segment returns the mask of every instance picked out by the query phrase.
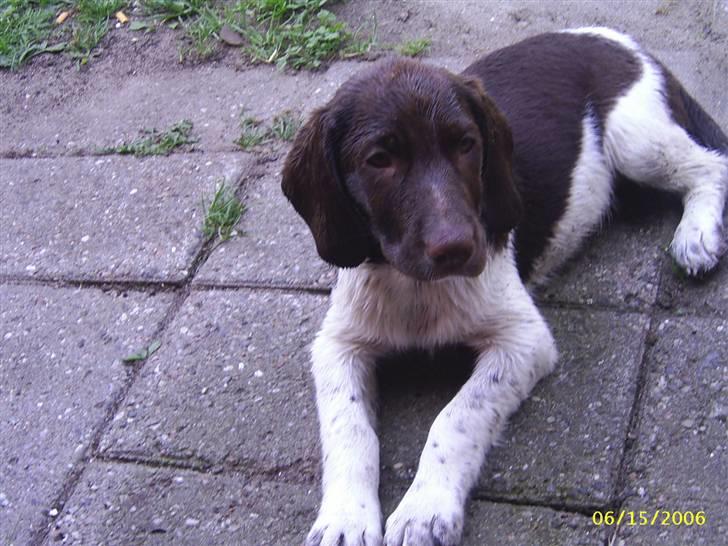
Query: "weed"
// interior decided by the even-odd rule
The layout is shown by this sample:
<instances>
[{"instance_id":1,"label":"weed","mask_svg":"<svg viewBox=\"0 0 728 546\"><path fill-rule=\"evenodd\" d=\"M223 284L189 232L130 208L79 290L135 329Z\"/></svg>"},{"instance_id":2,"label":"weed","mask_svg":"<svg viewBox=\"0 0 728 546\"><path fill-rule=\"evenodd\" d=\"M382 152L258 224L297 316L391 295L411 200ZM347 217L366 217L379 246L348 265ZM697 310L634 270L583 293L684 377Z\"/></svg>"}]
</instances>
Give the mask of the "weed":
<instances>
[{"instance_id":1,"label":"weed","mask_svg":"<svg viewBox=\"0 0 728 546\"><path fill-rule=\"evenodd\" d=\"M208 58L216 52L219 41L219 32L223 24L219 15L214 11L208 8L204 8L196 19L187 25L186 30L186 35L192 44L190 48L182 53L182 57L189 56L190 52L194 52L198 59L203 59Z\"/></svg>"},{"instance_id":2,"label":"weed","mask_svg":"<svg viewBox=\"0 0 728 546\"><path fill-rule=\"evenodd\" d=\"M75 13L72 19L71 28L71 38L66 49L71 57L77 59L80 65L86 64L93 55L93 51L107 32L109 20L115 12L126 6L126 0L78 0L75 4Z\"/></svg>"},{"instance_id":3,"label":"weed","mask_svg":"<svg viewBox=\"0 0 728 546\"><path fill-rule=\"evenodd\" d=\"M245 211L245 207L235 195L232 189L226 187L224 180L221 180L219 186L210 202L208 204L203 197L202 201L202 205L204 213L204 219L202 228L203 234L207 237L213 237L216 235L223 241L228 240L233 233L233 229Z\"/></svg>"},{"instance_id":4,"label":"weed","mask_svg":"<svg viewBox=\"0 0 728 546\"><path fill-rule=\"evenodd\" d=\"M241 132L240 137L234 142L239 146L245 150L252 148L270 140L270 131L263 126L260 120L250 117L243 117L240 122Z\"/></svg>"},{"instance_id":5,"label":"weed","mask_svg":"<svg viewBox=\"0 0 728 546\"><path fill-rule=\"evenodd\" d=\"M431 40L427 38L419 38L421 39L416 39L405 42L397 48L397 52L403 56L412 57L417 57L425 54L431 45Z\"/></svg>"},{"instance_id":6,"label":"weed","mask_svg":"<svg viewBox=\"0 0 728 546\"><path fill-rule=\"evenodd\" d=\"M155 340L147 347L143 348L135 353L129 355L121 359L125 363L131 363L135 362L144 361L158 350L162 346L161 341Z\"/></svg>"},{"instance_id":7,"label":"weed","mask_svg":"<svg viewBox=\"0 0 728 546\"><path fill-rule=\"evenodd\" d=\"M320 67L322 63L348 51L353 55L360 51L369 50L371 45L356 39L343 22L338 21L335 15L324 8L328 0L239 0L225 15L225 23L247 41L244 51L253 61L276 64L282 68L289 67L295 69Z\"/></svg>"},{"instance_id":8,"label":"weed","mask_svg":"<svg viewBox=\"0 0 728 546\"><path fill-rule=\"evenodd\" d=\"M5 0L0 3L0 68L7 68L14 70L34 56L42 53L62 51L65 47L65 43L50 44L48 39L53 30L53 22L56 12L60 7L60 2L48 0Z\"/></svg>"},{"instance_id":9,"label":"weed","mask_svg":"<svg viewBox=\"0 0 728 546\"><path fill-rule=\"evenodd\" d=\"M215 3L211 0L141 0L140 4L145 13L159 19L162 23L174 22L178 22L201 14L205 8L212 8Z\"/></svg>"},{"instance_id":10,"label":"weed","mask_svg":"<svg viewBox=\"0 0 728 546\"><path fill-rule=\"evenodd\" d=\"M271 127L271 133L277 138L284 141L291 141L302 123L301 117L295 113L290 111L286 111L274 117Z\"/></svg>"},{"instance_id":11,"label":"weed","mask_svg":"<svg viewBox=\"0 0 728 546\"><path fill-rule=\"evenodd\" d=\"M104 148L98 153L105 154L129 154L137 156L162 155L167 155L175 149L184 145L196 143L198 139L191 136L193 125L191 121L187 120L183 120L174 125L168 130L163 132L159 132L155 129L143 131L147 136L140 138L128 143L124 143L118 146Z\"/></svg>"}]
</instances>

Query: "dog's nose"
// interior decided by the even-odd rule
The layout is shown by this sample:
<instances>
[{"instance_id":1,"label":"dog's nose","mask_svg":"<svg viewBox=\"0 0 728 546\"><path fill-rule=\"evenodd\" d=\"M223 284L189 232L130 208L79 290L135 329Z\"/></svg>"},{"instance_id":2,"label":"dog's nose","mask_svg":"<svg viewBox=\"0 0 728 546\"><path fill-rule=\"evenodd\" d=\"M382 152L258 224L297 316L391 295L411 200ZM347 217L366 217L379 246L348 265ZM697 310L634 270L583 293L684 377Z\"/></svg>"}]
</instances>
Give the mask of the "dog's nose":
<instances>
[{"instance_id":1,"label":"dog's nose","mask_svg":"<svg viewBox=\"0 0 728 546\"><path fill-rule=\"evenodd\" d=\"M426 244L426 253L433 262L435 267L439 269L452 270L466 263L473 253L474 249L474 242L472 237L464 230L453 232L444 237L439 237L436 241Z\"/></svg>"}]
</instances>

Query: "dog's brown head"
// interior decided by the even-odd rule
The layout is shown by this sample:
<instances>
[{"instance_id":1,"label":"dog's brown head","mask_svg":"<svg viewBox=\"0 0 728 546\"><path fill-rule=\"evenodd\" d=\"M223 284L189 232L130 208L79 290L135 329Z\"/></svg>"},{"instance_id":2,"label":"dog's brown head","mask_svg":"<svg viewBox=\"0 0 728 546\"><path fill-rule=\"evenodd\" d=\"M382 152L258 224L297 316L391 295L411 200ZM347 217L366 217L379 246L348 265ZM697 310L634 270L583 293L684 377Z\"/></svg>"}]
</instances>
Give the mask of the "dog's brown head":
<instances>
[{"instance_id":1,"label":"dog's brown head","mask_svg":"<svg viewBox=\"0 0 728 546\"><path fill-rule=\"evenodd\" d=\"M325 261L340 267L355 267L367 259L385 261L403 273L420 280L432 280L451 275L476 276L482 271L489 249L501 247L520 218L521 204L511 173L512 140L508 124L476 80L407 60L394 60L375 66L346 82L327 105L316 111L298 134L283 170L282 190L311 228L319 254Z\"/></svg>"}]
</instances>

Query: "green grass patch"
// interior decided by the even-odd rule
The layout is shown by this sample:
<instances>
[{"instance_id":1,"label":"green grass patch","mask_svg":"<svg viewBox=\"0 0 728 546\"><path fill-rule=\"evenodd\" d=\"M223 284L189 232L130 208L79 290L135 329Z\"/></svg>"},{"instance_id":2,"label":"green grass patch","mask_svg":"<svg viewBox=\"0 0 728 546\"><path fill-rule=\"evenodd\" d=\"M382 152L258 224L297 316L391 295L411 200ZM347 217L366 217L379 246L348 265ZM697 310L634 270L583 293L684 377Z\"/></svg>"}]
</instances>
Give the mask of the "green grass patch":
<instances>
[{"instance_id":1,"label":"green grass patch","mask_svg":"<svg viewBox=\"0 0 728 546\"><path fill-rule=\"evenodd\" d=\"M273 63L282 68L304 69L316 69L325 62L341 56L351 56L363 54L371 49L373 42L361 39L354 33L330 11L324 8L329 4L328 0L240 0L225 11L224 20L226 25L241 37L245 54L254 62Z\"/></svg>"},{"instance_id":2,"label":"green grass patch","mask_svg":"<svg viewBox=\"0 0 728 546\"><path fill-rule=\"evenodd\" d=\"M248 59L254 62L275 64L281 68L314 69L333 59L365 55L374 48L375 38L364 38L360 30L353 31L326 8L336 0L138 0L142 16L134 15L129 22L128 29L150 31L161 23L184 32L183 44L180 48L180 60L191 57L202 59L209 58L219 51L222 42L241 49ZM99 53L97 47L109 30L110 22L116 11L125 10L136 4L129 0L0 0L0 68L15 69L39 53L65 51L82 66ZM61 11L69 12L65 22L56 26L54 20Z\"/></svg>"},{"instance_id":3,"label":"green grass patch","mask_svg":"<svg viewBox=\"0 0 728 546\"><path fill-rule=\"evenodd\" d=\"M244 150L248 150L269 141L271 135L270 130L263 126L262 122L254 117L241 117L240 126L240 137L234 142Z\"/></svg>"},{"instance_id":4,"label":"green grass patch","mask_svg":"<svg viewBox=\"0 0 728 546\"><path fill-rule=\"evenodd\" d=\"M80 64L86 64L95 53L96 48L108 31L109 23L115 12L124 8L129 4L126 0L0 0L0 67L4 68L15 69L34 56L43 53L65 51ZM56 25L54 21L57 15L64 10L70 14L62 25Z\"/></svg>"},{"instance_id":5,"label":"green grass patch","mask_svg":"<svg viewBox=\"0 0 728 546\"><path fill-rule=\"evenodd\" d=\"M71 36L66 49L71 57L77 60L80 65L85 65L95 53L95 49L108 31L110 18L119 10L127 5L124 0L79 0L75 5L74 14L70 21L71 29Z\"/></svg>"},{"instance_id":6,"label":"green grass patch","mask_svg":"<svg viewBox=\"0 0 728 546\"><path fill-rule=\"evenodd\" d=\"M199 140L192 136L193 123L188 120L182 120L165 131L161 132L155 129L147 130L143 130L144 136L127 143L112 147L108 147L100 150L99 154L116 154L142 156L159 155L167 155L176 149L185 145L193 144Z\"/></svg>"},{"instance_id":7,"label":"green grass patch","mask_svg":"<svg viewBox=\"0 0 728 546\"><path fill-rule=\"evenodd\" d=\"M178 23L185 19L200 15L206 8L213 8L217 2L209 0L141 0L140 4L145 14L152 16L164 23Z\"/></svg>"},{"instance_id":8,"label":"green grass patch","mask_svg":"<svg viewBox=\"0 0 728 546\"><path fill-rule=\"evenodd\" d=\"M274 117L271 126L271 133L277 138L284 141L291 141L300 127L303 121L300 115L291 111L286 111Z\"/></svg>"},{"instance_id":9,"label":"green grass patch","mask_svg":"<svg viewBox=\"0 0 728 546\"><path fill-rule=\"evenodd\" d=\"M66 45L62 42L53 43L50 36L53 32L56 13L62 6L62 2L46 0L0 0L0 68L15 70L25 62L38 54L63 50Z\"/></svg>"},{"instance_id":10,"label":"green grass patch","mask_svg":"<svg viewBox=\"0 0 728 546\"><path fill-rule=\"evenodd\" d=\"M274 140L291 141L302 124L303 120L299 113L287 110L275 116L270 125L266 125L260 120L256 118L243 115L240 122L240 136L234 142L245 151L270 142Z\"/></svg>"},{"instance_id":11,"label":"green grass patch","mask_svg":"<svg viewBox=\"0 0 728 546\"><path fill-rule=\"evenodd\" d=\"M405 42L396 48L398 53L401 55L409 57L417 57L426 54L431 44L431 40L427 38L422 38Z\"/></svg>"},{"instance_id":12,"label":"green grass patch","mask_svg":"<svg viewBox=\"0 0 728 546\"><path fill-rule=\"evenodd\" d=\"M211 200L202 199L202 206L204 213L204 217L202 229L203 233L206 237L213 237L217 236L223 241L227 240L233 235L233 229L245 211L245 207L235 195L233 190L225 185L223 179Z\"/></svg>"}]
</instances>

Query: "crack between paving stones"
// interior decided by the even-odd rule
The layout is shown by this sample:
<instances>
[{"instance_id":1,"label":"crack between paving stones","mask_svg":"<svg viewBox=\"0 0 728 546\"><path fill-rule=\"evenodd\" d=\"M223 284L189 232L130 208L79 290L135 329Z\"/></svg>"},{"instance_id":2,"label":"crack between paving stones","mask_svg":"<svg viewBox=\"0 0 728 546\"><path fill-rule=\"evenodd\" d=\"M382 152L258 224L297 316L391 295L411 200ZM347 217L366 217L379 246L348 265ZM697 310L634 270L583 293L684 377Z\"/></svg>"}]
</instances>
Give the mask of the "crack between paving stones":
<instances>
[{"instance_id":1,"label":"crack between paving stones","mask_svg":"<svg viewBox=\"0 0 728 546\"><path fill-rule=\"evenodd\" d=\"M253 459L248 459L235 463L223 462L217 463L194 457L188 459L160 456L147 456L141 453L117 451L100 454L94 457L92 461L110 464L121 464L160 469L183 470L203 475L233 474L238 475L250 480L258 479L271 482L301 485L314 485L318 476L308 470L313 466L318 466L318 461L303 459L288 464L271 467L260 467Z\"/></svg>"},{"instance_id":2,"label":"crack between paving stones","mask_svg":"<svg viewBox=\"0 0 728 546\"><path fill-rule=\"evenodd\" d=\"M235 148L227 149L200 149L194 148L189 150L179 151L172 151L167 154L157 154L142 156L136 156L132 154L108 153L97 153L93 151L85 150L79 150L68 153L53 153L43 152L36 150L25 150L21 152L12 151L0 152L0 159L11 160L63 159L67 158L71 159L76 158L117 158L124 157L137 159L141 159L191 155L191 156L208 155L213 156L217 154L223 155L235 154L246 155L250 155L251 152Z\"/></svg>"},{"instance_id":3,"label":"crack between paving stones","mask_svg":"<svg viewBox=\"0 0 728 546\"><path fill-rule=\"evenodd\" d=\"M471 501L486 502L490 502L498 504L505 504L514 506L535 507L548 508L557 511L591 517L595 511L608 509L610 507L596 504L592 505L588 504L577 504L554 502L526 498L522 499L514 498L507 496L494 495L476 492L470 496Z\"/></svg>"},{"instance_id":4,"label":"crack between paving stones","mask_svg":"<svg viewBox=\"0 0 728 546\"><path fill-rule=\"evenodd\" d=\"M49 520L32 534L29 541L30 546L41 546L50 534L57 519L61 517L66 504L75 491L85 470L90 462L99 456L98 450L101 440L140 374L146 362L131 366L126 381L114 396L106 411L104 419L93 431L90 441L81 458L69 471L60 492L50 505L60 513L56 518L45 517ZM192 282L198 270L205 262L214 248L214 239L208 238L202 242L189 268L189 274L182 283L173 290L175 298L157 327L150 337L150 341L161 337L177 315L191 293ZM241 175L236 182L236 195L242 191L242 186L245 176Z\"/></svg>"},{"instance_id":5,"label":"crack between paving stones","mask_svg":"<svg viewBox=\"0 0 728 546\"><path fill-rule=\"evenodd\" d=\"M668 312L661 310L657 297L650 307L646 332L642 342L643 349L637 375L637 383L628 421L627 429L624 440L622 455L618 467L614 490L607 510L621 511L630 494L626 491L628 471L637 452L638 436L638 430L645 399L647 395L647 382L649 371L649 357L656 338L656 326L663 315L667 316ZM619 527L615 526L607 535L604 541L604 546L612 546L619 534ZM662 290L664 279L664 268L659 272L657 295Z\"/></svg>"}]
</instances>

